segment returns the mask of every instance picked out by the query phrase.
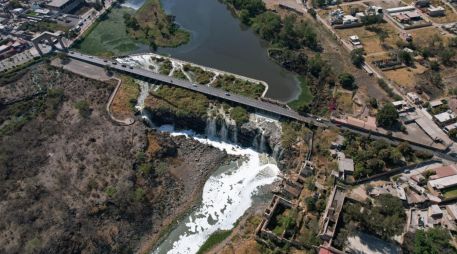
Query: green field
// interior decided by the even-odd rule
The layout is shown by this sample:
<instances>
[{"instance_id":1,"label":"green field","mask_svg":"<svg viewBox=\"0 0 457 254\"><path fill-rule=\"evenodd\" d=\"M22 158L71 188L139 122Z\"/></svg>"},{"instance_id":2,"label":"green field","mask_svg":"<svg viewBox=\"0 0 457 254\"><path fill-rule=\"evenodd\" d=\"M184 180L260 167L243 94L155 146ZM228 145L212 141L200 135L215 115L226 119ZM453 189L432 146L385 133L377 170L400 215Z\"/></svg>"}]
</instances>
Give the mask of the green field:
<instances>
[{"instance_id":1,"label":"green field","mask_svg":"<svg viewBox=\"0 0 457 254\"><path fill-rule=\"evenodd\" d=\"M456 198L457 196L457 186L453 187L452 187L442 191L442 193L446 200L449 199Z\"/></svg>"},{"instance_id":2,"label":"green field","mask_svg":"<svg viewBox=\"0 0 457 254\"><path fill-rule=\"evenodd\" d=\"M134 14L135 10L128 8L123 8L113 7L107 15L106 17L101 20L83 40L81 43L76 44L75 48L84 53L93 55L106 56L121 55L129 53L137 49L140 45L126 33L126 28L123 17L124 13Z\"/></svg>"},{"instance_id":3,"label":"green field","mask_svg":"<svg viewBox=\"0 0 457 254\"><path fill-rule=\"evenodd\" d=\"M232 232L232 230L219 230L221 231L217 231L211 235L208 239L201 247L197 253L198 254L202 254L207 252L212 249L212 248L226 239Z\"/></svg>"},{"instance_id":4,"label":"green field","mask_svg":"<svg viewBox=\"0 0 457 254\"><path fill-rule=\"evenodd\" d=\"M288 105L292 108L296 110L299 110L310 103L313 99L313 96L310 90L308 82L311 82L303 77L299 77L301 92L298 98L288 103Z\"/></svg>"}]
</instances>

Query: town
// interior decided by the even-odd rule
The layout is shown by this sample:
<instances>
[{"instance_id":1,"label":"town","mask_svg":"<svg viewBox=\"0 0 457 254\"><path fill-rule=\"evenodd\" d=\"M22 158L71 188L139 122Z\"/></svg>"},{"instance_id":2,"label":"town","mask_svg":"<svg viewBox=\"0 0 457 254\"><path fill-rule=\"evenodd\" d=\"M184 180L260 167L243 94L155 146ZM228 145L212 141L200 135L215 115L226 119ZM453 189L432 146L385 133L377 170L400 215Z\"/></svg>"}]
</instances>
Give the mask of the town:
<instances>
[{"instance_id":1,"label":"town","mask_svg":"<svg viewBox=\"0 0 457 254\"><path fill-rule=\"evenodd\" d=\"M457 0L226 0L222 1L198 0L197 6L219 14L198 22L220 26L234 23L226 32L239 35L246 49L229 49L230 43L239 47L229 36L192 30L192 18L180 19L179 0L167 6L164 1L68 0L0 0L0 139L4 145L0 147L1 181L5 181L5 203L0 209L13 216L14 200L37 188L36 200L56 186L68 186L70 201L63 198L66 208L56 208L53 219L72 213L78 225L94 223L102 229L86 228L88 238L97 235L97 240L83 239L82 229L70 229L80 237L72 243L66 238L61 245L42 235L43 225L33 237L22 228L44 221L42 214L21 212L21 219L0 222L0 253L58 253L75 248L76 253L99 253L103 249L115 253L364 253L456 253L457 246ZM34 140L30 127L50 125L52 135L41 129L37 143L52 143L37 164L51 162L33 179L13 172L24 170L19 164L26 149L11 150L15 140ZM208 206L205 194L218 189L205 187L220 178L233 176L246 165L261 171L251 179L238 179L229 188L265 177L265 183L244 187L224 200L212 200ZM63 130L69 126L75 133L90 123L103 129L87 138L83 134L70 134ZM112 143L98 144L104 129L119 142L116 152L103 150ZM129 159L117 163L123 167L111 175L108 160L123 156ZM179 244L192 234L204 238L184 247ZM79 162L65 163L73 160L69 146L76 151L88 146L92 153L74 152ZM224 209L206 214L201 210L224 202ZM252 52L264 52L261 62L250 62ZM59 168L77 171L65 177ZM90 208L72 200L89 200ZM193 141L183 141L177 136L194 137ZM267 178L277 166L279 174ZM69 225L59 221L58 225L67 230ZM151 225L142 227L138 217ZM227 51L218 49L223 40ZM55 140L68 138L66 145ZM297 90L287 88L290 80ZM36 180L35 187L23 187ZM107 170L93 169L90 163ZM57 180L42 184L48 178Z\"/></svg>"}]
</instances>

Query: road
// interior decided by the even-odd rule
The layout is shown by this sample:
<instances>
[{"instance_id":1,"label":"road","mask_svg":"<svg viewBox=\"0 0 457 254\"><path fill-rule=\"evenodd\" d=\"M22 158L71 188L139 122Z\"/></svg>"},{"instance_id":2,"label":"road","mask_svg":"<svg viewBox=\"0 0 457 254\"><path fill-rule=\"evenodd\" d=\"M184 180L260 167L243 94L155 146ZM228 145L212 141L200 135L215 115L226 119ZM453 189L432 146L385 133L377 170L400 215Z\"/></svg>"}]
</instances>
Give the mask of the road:
<instances>
[{"instance_id":1,"label":"road","mask_svg":"<svg viewBox=\"0 0 457 254\"><path fill-rule=\"evenodd\" d=\"M114 70L136 76L144 79L148 79L157 81L207 95L211 97L218 98L223 100L232 102L263 111L287 118L314 125L318 127L328 128L332 127L349 131L375 139L382 139L392 144L397 145L399 141L390 139L376 133L368 133L346 126L337 125L326 119L317 121L318 117L311 115L303 116L294 111L274 104L234 94L230 94L223 90L208 86L194 84L188 81L156 73L146 70L121 64L111 60L102 59L97 57L83 54L76 52L70 52L66 54L72 58L102 67L108 67ZM444 152L437 151L436 149L411 144L412 148L431 153L440 158L451 161L457 162L457 158L449 155Z\"/></svg>"},{"instance_id":2,"label":"road","mask_svg":"<svg viewBox=\"0 0 457 254\"><path fill-rule=\"evenodd\" d=\"M239 95L229 93L223 90L209 86L197 85L186 80L183 80L168 76L156 73L140 68L129 66L112 61L110 61L93 56L83 54L76 52L69 52L67 55L72 58L99 66L112 68L114 70L118 71L139 77L157 81L189 90L207 95L211 97L218 98L223 100L232 102L256 109L271 113L276 115L321 127L327 127L327 125L317 121L315 117L309 117L303 116L294 111L277 105L262 101Z\"/></svg>"}]
</instances>

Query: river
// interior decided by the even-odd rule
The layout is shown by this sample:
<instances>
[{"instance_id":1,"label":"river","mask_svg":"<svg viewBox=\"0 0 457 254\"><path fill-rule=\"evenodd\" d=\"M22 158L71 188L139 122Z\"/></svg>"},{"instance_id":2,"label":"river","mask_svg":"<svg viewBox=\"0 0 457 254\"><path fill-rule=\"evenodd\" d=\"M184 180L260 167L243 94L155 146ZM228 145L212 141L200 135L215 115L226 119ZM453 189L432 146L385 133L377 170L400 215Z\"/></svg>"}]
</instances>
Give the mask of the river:
<instances>
[{"instance_id":1,"label":"river","mask_svg":"<svg viewBox=\"0 0 457 254\"><path fill-rule=\"evenodd\" d=\"M178 131L168 124L158 128L160 131L170 133L170 135L184 135L205 144L210 145L217 149L223 150L232 155L241 156L241 158L221 167L213 173L205 183L203 188L201 201L191 210L189 215L177 224L153 252L153 254L187 254L196 253L211 235L218 230L230 230L241 216L256 202L264 202L272 198L269 188L261 188L269 186L278 178L280 171L274 159L266 154L262 154L250 148L242 148L235 144L224 142L215 137L209 137L195 134L192 130ZM148 114L142 111L144 107L144 101L152 87L145 82L140 82L141 92L138 98L137 109L143 112L143 117L150 125L154 125Z\"/></svg>"},{"instance_id":2,"label":"river","mask_svg":"<svg viewBox=\"0 0 457 254\"><path fill-rule=\"evenodd\" d=\"M158 53L171 56L175 58L253 78L265 81L270 85L266 97L284 101L290 101L298 97L300 90L298 81L295 75L287 71L269 59L265 42L260 39L250 28L245 26L235 17L231 13L224 4L216 0L162 0L163 7L167 13L175 16L178 24L191 33L191 39L189 43L176 48L159 48ZM144 0L126 0L124 6L137 9L143 4Z\"/></svg>"}]
</instances>

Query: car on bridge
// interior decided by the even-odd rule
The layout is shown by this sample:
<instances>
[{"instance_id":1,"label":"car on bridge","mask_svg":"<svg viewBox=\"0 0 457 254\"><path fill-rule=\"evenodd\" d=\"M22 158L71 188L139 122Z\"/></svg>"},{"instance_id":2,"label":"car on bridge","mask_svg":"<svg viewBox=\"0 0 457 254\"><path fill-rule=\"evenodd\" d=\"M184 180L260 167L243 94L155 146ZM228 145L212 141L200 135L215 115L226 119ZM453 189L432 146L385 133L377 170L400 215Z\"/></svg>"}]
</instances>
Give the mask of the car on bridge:
<instances>
[{"instance_id":1,"label":"car on bridge","mask_svg":"<svg viewBox=\"0 0 457 254\"><path fill-rule=\"evenodd\" d=\"M230 96L230 94L229 93L225 93L225 96Z\"/></svg>"}]
</instances>

